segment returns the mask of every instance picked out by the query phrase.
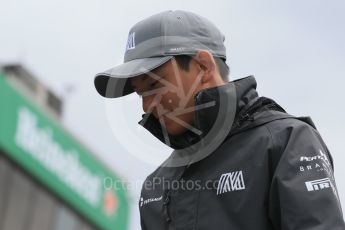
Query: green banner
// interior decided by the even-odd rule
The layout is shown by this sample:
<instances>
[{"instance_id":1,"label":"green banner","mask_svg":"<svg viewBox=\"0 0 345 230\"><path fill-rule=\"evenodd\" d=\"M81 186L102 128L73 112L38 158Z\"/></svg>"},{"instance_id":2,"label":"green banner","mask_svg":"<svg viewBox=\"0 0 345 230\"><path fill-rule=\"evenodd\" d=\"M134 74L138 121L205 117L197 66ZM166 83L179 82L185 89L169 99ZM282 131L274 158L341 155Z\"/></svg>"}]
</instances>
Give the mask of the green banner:
<instances>
[{"instance_id":1,"label":"green banner","mask_svg":"<svg viewBox=\"0 0 345 230\"><path fill-rule=\"evenodd\" d=\"M84 147L61 127L58 122L41 112L40 109L18 92L9 84L4 76L0 74L0 147L14 160L53 191L57 195L63 199L77 210L91 222L103 230L123 230L127 229L128 221L128 202L125 189L120 185L119 180L112 172L105 167ZM112 180L112 184L118 184L110 188L103 183L108 180Z\"/></svg>"}]
</instances>

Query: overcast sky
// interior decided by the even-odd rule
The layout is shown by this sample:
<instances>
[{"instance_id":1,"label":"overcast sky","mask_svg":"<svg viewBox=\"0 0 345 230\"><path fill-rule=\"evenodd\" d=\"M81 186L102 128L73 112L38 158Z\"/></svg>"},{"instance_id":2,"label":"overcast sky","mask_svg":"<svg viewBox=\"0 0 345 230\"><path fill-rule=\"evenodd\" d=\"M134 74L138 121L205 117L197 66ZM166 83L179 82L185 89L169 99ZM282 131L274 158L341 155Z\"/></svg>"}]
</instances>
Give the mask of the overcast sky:
<instances>
[{"instance_id":1,"label":"overcast sky","mask_svg":"<svg viewBox=\"0 0 345 230\"><path fill-rule=\"evenodd\" d=\"M310 115L331 151L335 164L335 174L342 203L345 208L345 154L344 149L345 111L344 107L345 63L345 0L324 1L318 0L240 1L226 0L199 1L195 0L156 1L100 0L96 1L84 0L65 1L61 0L0 0L0 62L20 62L65 100L65 108L63 122L71 131L96 152L100 159L122 177L131 182L138 181L139 185L146 176L155 169L160 162L168 156L170 149L157 141L137 124L142 113L140 103L135 95L117 100L105 100L96 93L93 84L94 74L121 63L129 29L136 22L160 11L172 9L182 9L192 11L208 18L216 24L226 37L227 54L230 67L232 80L252 74L257 78L259 94L273 98L291 114L299 116ZM139 217L136 203L139 198L140 188L131 190L132 208L131 230L139 229Z\"/></svg>"}]
</instances>

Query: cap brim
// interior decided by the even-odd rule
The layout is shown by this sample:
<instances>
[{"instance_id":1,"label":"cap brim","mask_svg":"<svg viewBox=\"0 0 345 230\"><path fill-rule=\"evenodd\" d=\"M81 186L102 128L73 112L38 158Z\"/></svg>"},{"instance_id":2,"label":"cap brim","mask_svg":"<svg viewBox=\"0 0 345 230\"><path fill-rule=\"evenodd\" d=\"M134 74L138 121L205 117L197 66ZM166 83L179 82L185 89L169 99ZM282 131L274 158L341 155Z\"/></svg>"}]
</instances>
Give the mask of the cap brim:
<instances>
[{"instance_id":1,"label":"cap brim","mask_svg":"<svg viewBox=\"0 0 345 230\"><path fill-rule=\"evenodd\" d=\"M163 57L156 57L140 59L136 59L122 64L106 71L98 74L95 77L94 83L96 89L101 96L108 98L115 98L127 95L134 92L128 79L129 78L145 74L172 59L172 56L167 56Z\"/></svg>"}]
</instances>

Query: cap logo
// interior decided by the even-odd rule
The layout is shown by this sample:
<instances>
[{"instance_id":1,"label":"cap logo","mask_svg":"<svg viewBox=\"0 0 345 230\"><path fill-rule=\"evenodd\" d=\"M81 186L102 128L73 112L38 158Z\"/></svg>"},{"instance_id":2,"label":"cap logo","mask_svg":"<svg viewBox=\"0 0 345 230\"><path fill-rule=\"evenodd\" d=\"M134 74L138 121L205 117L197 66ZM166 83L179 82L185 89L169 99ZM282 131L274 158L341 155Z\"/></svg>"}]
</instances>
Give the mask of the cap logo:
<instances>
[{"instance_id":1,"label":"cap logo","mask_svg":"<svg viewBox=\"0 0 345 230\"><path fill-rule=\"evenodd\" d=\"M130 34L129 34L126 47L126 52L129 50L135 49L135 32L134 32Z\"/></svg>"},{"instance_id":2,"label":"cap logo","mask_svg":"<svg viewBox=\"0 0 345 230\"><path fill-rule=\"evenodd\" d=\"M184 48L186 47L177 47L173 48L170 48L170 51L175 52L181 52L186 49Z\"/></svg>"}]
</instances>

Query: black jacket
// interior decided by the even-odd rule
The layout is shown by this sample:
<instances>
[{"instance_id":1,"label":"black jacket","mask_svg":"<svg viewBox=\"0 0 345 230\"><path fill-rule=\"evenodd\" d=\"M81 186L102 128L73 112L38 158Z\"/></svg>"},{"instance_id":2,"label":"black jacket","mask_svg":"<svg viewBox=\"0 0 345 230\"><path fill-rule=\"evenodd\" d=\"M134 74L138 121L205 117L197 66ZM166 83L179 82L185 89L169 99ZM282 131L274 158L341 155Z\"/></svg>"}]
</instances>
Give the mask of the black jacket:
<instances>
[{"instance_id":1,"label":"black jacket","mask_svg":"<svg viewBox=\"0 0 345 230\"><path fill-rule=\"evenodd\" d=\"M230 84L235 84L237 98L235 121L229 130L226 138L219 147L204 159L184 166L166 167L164 163L147 177L142 189L139 205L142 230L182 229L187 230L191 229L204 230L268 230L272 229L295 230L345 230L345 226L333 174L333 162L330 154L313 123L309 117L299 118L289 115L277 104L273 100L258 96L255 78L251 76L229 83L224 86L203 90L195 100L196 106L210 100L219 100L216 92L229 93ZM215 118L216 111L205 109L196 112L196 126L207 133ZM171 137L170 146L176 149L182 148L195 143L203 138L196 135L184 134L184 136ZM145 123L139 122L158 138L164 141L159 124L152 116Z\"/></svg>"}]
</instances>

